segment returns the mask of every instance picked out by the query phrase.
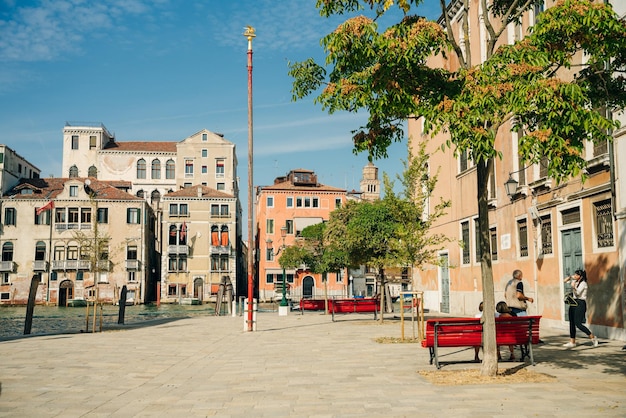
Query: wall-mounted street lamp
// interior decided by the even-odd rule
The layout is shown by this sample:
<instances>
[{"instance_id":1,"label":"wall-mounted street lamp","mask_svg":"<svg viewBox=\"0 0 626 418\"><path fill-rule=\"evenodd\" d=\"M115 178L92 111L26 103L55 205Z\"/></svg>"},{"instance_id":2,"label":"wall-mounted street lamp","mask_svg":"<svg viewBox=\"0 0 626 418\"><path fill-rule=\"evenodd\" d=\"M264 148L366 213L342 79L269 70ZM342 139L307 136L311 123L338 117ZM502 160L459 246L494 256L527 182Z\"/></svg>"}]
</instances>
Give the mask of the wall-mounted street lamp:
<instances>
[{"instance_id":1,"label":"wall-mounted street lamp","mask_svg":"<svg viewBox=\"0 0 626 418\"><path fill-rule=\"evenodd\" d=\"M515 174L520 172L530 167L532 165L528 165L516 171L511 172L510 171L508 180L504 183L505 190L508 197L512 200L514 199L514 198L517 194L517 189L519 182L511 176L513 175L511 174Z\"/></svg>"},{"instance_id":2,"label":"wall-mounted street lamp","mask_svg":"<svg viewBox=\"0 0 626 418\"><path fill-rule=\"evenodd\" d=\"M280 304L281 307L287 307L288 305L286 294L286 270L283 265L282 272L282 298ZM285 240L287 233L287 227L283 225L280 229L282 242L280 247L277 252L274 253L274 256L278 256L281 252L285 250L286 246L285 245ZM268 247L272 248L272 240L268 238L266 242L267 242Z\"/></svg>"}]
</instances>

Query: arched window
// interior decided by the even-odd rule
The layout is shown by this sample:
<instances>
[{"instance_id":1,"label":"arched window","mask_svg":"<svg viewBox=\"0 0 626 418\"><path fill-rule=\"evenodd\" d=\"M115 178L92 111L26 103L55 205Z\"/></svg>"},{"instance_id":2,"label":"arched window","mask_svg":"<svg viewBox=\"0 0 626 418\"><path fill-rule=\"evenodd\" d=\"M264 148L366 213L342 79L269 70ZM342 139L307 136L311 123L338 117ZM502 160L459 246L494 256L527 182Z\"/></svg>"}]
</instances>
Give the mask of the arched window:
<instances>
[{"instance_id":1,"label":"arched window","mask_svg":"<svg viewBox=\"0 0 626 418\"><path fill-rule=\"evenodd\" d=\"M169 245L176 245L178 244L177 239L178 235L178 231L176 225L170 225L169 230Z\"/></svg>"},{"instance_id":2,"label":"arched window","mask_svg":"<svg viewBox=\"0 0 626 418\"><path fill-rule=\"evenodd\" d=\"M225 246L227 246L229 242L228 226L222 226L221 231L221 241L220 245Z\"/></svg>"},{"instance_id":3,"label":"arched window","mask_svg":"<svg viewBox=\"0 0 626 418\"><path fill-rule=\"evenodd\" d=\"M145 179L146 177L146 161L142 158L137 161L137 179Z\"/></svg>"},{"instance_id":4,"label":"arched window","mask_svg":"<svg viewBox=\"0 0 626 418\"><path fill-rule=\"evenodd\" d=\"M13 244L10 242L5 242L2 247L2 261L13 261Z\"/></svg>"},{"instance_id":5,"label":"arched window","mask_svg":"<svg viewBox=\"0 0 626 418\"><path fill-rule=\"evenodd\" d=\"M140 198L144 198L145 192L144 194L144 190L139 190L138 192L137 190L136 196Z\"/></svg>"},{"instance_id":6,"label":"arched window","mask_svg":"<svg viewBox=\"0 0 626 418\"><path fill-rule=\"evenodd\" d=\"M78 177L78 169L76 165L74 165L70 167L69 172L69 176L70 178L74 178Z\"/></svg>"},{"instance_id":7,"label":"arched window","mask_svg":"<svg viewBox=\"0 0 626 418\"><path fill-rule=\"evenodd\" d=\"M151 194L151 205L158 205L159 201L160 203L161 194L158 190L154 190Z\"/></svg>"},{"instance_id":8,"label":"arched window","mask_svg":"<svg viewBox=\"0 0 626 418\"><path fill-rule=\"evenodd\" d=\"M88 172L88 177L90 177L97 178L97 174L98 172L97 168L93 165L89 167Z\"/></svg>"},{"instance_id":9,"label":"arched window","mask_svg":"<svg viewBox=\"0 0 626 418\"><path fill-rule=\"evenodd\" d=\"M219 240L219 231L217 226L212 226L211 229L211 245L214 246L218 246L220 245Z\"/></svg>"},{"instance_id":10,"label":"arched window","mask_svg":"<svg viewBox=\"0 0 626 418\"><path fill-rule=\"evenodd\" d=\"M151 170L151 178L154 179L160 179L161 177L161 164L159 159L155 159L152 161Z\"/></svg>"},{"instance_id":11,"label":"arched window","mask_svg":"<svg viewBox=\"0 0 626 418\"><path fill-rule=\"evenodd\" d=\"M35 261L44 261L46 258L46 245L43 241L39 241L36 243L35 252Z\"/></svg>"},{"instance_id":12,"label":"arched window","mask_svg":"<svg viewBox=\"0 0 626 418\"><path fill-rule=\"evenodd\" d=\"M174 179L175 177L175 162L171 159L166 162L166 179Z\"/></svg>"}]
</instances>

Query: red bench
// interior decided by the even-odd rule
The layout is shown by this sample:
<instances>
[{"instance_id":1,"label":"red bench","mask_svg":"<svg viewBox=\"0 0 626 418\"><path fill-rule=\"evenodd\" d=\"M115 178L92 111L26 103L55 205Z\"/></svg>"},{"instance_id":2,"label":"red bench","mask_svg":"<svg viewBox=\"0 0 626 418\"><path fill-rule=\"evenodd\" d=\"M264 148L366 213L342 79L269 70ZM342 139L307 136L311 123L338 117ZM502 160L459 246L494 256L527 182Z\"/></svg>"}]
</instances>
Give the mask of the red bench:
<instances>
[{"instance_id":1,"label":"red bench","mask_svg":"<svg viewBox=\"0 0 626 418\"><path fill-rule=\"evenodd\" d=\"M482 326L480 318L438 318L427 320L425 338L421 341L422 347L430 349L430 365L434 361L437 368L441 368L438 356L438 347L473 347L482 346ZM511 345L520 346L522 355L521 356L522 361L528 356L532 364L535 364L531 345L539 343L539 326L541 316L523 316L521 317L502 317L496 318L496 345L501 346Z\"/></svg>"}]
</instances>

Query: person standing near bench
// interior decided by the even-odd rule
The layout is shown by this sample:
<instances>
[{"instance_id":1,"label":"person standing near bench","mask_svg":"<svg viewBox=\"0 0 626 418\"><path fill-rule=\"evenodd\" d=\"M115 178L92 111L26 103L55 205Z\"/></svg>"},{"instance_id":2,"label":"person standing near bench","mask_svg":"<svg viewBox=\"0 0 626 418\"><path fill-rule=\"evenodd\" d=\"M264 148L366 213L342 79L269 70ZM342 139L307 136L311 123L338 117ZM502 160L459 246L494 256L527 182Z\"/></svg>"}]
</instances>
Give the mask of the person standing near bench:
<instances>
[{"instance_id":1,"label":"person standing near bench","mask_svg":"<svg viewBox=\"0 0 626 418\"><path fill-rule=\"evenodd\" d=\"M583 324L586 313L586 303L588 286L587 281L586 272L580 269L575 271L573 275L568 276L564 279L564 283L571 282L572 278L576 280L571 285L574 299L576 303L575 305L570 305L568 313L569 315L570 341L562 346L568 348L572 348L576 346L576 342L575 338L576 334L576 327L584 333L591 339L593 347L597 347L599 343L598 340L584 324Z\"/></svg>"},{"instance_id":2,"label":"person standing near bench","mask_svg":"<svg viewBox=\"0 0 626 418\"><path fill-rule=\"evenodd\" d=\"M517 316L527 316L527 303L529 302L533 303L534 299L530 297L525 296L524 291L523 283L522 281L523 275L522 271L517 269L513 271L511 281L510 279L505 288L505 297L506 303L513 313Z\"/></svg>"}]
</instances>

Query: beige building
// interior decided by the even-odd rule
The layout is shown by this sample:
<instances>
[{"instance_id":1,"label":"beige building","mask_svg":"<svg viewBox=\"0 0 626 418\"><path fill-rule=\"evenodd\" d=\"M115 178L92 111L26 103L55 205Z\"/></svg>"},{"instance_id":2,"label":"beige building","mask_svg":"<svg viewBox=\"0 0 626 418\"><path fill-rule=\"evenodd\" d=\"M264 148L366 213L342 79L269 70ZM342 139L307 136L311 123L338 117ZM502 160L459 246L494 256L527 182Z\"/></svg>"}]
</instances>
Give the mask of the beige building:
<instances>
[{"instance_id":1,"label":"beige building","mask_svg":"<svg viewBox=\"0 0 626 418\"><path fill-rule=\"evenodd\" d=\"M202 238L198 237L198 246L193 249L193 255L174 252L192 248L187 245L172 247L169 227L173 224L190 224L195 229L199 224L219 220L211 215L211 199L228 199L228 218L214 224L220 228L227 223L229 237L227 250L233 252L227 271L220 271L232 281L235 294L245 294L245 267L241 251L241 208L237 172L237 161L235 145L227 140L220 134L202 130L178 142L152 141L117 141L114 136L104 125L96 123L67 123L63 132L63 172L70 177L88 175L104 180L125 180L130 184L128 192L145 200L152 206L156 215L156 266L151 267L161 286L159 296L163 302L178 302L189 298L207 301L212 289L210 285L213 276L208 261L217 249L208 242L210 234L200 230L194 232L206 233ZM173 215L169 210L175 204L186 205L193 220L179 214ZM176 269L172 270L171 259L175 256L180 259ZM201 291L198 287L200 277L206 282ZM203 197L197 198L197 186L201 186ZM181 277L190 277L191 286ZM192 187L193 192L182 191ZM200 265L204 265L204 271L199 271ZM187 200L180 203L176 199Z\"/></svg>"},{"instance_id":2,"label":"beige building","mask_svg":"<svg viewBox=\"0 0 626 418\"><path fill-rule=\"evenodd\" d=\"M238 247L237 224L237 199L232 195L201 185L194 185L169 193L163 197L162 229L164 233L160 301L168 303L198 303L215 299L220 283L231 284L235 292L237 273L237 254L242 253Z\"/></svg>"},{"instance_id":3,"label":"beige building","mask_svg":"<svg viewBox=\"0 0 626 418\"><path fill-rule=\"evenodd\" d=\"M2 258L0 265L0 304L25 304L28 299L31 277L38 276L40 280L35 302L65 306L75 300L90 299L115 304L123 286L127 286L129 302L142 304L152 291L149 268L154 252L154 218L152 208L142 199L131 195L124 191L130 187L130 183L119 181L108 182L90 178L62 178L24 179L0 199L2 217L2 232L0 239Z\"/></svg>"},{"instance_id":4,"label":"beige building","mask_svg":"<svg viewBox=\"0 0 626 418\"><path fill-rule=\"evenodd\" d=\"M567 310L562 298L566 290L562 279L580 268L585 269L589 279L587 322L597 336L625 339L624 322L624 230L614 218L624 219L624 187L616 173L624 172L624 156L623 130L615 133L617 153L613 152L613 144L588 144L585 153L588 165L586 182L576 176L558 185L547 174L544 164L525 166L518 156L518 137L504 126L499 132L495 145L504 158L495 160L495 168L489 179L489 216L495 300L504 300L504 288L514 269L523 270L525 294L534 298L528 313L543 315L542 321L556 327L567 328ZM456 158L451 150L441 151L440 146L447 138L443 133L429 139L430 165L432 171L439 169L439 179L432 201L437 202L439 197L453 201L447 214L436 222L433 231L454 238L440 254L442 264L415 272L413 280L417 290L424 290L425 308L457 315L473 315L482 299L481 271L477 241L477 192L476 169L465 153ZM471 1L470 32L471 45L484 45L485 31L477 12L479 8L478 1ZM533 22L539 10L525 14L521 25L510 24L503 39L512 44ZM422 141L422 120L410 120L408 124L411 141ZM453 16L452 32L462 34L460 12ZM512 194L507 194L505 184L510 179L514 180ZM454 68L457 64L453 55L444 65Z\"/></svg>"},{"instance_id":5,"label":"beige building","mask_svg":"<svg viewBox=\"0 0 626 418\"><path fill-rule=\"evenodd\" d=\"M0 195L3 195L17 184L21 179L40 178L40 170L35 166L29 162L23 157L6 145L0 144Z\"/></svg>"}]
</instances>

